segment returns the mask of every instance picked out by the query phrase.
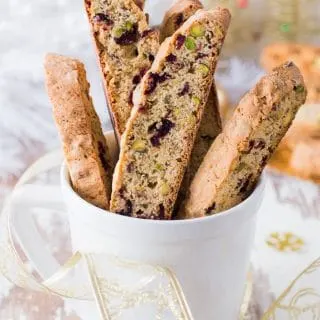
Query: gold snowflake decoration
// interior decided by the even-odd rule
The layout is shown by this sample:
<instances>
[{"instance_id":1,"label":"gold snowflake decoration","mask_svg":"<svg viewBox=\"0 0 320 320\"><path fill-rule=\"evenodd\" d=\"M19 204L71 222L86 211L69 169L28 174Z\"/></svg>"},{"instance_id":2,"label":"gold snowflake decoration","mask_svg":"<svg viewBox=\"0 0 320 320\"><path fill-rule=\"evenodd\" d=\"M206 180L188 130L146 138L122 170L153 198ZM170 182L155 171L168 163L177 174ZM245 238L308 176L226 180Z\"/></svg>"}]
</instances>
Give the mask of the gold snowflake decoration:
<instances>
[{"instance_id":1,"label":"gold snowflake decoration","mask_svg":"<svg viewBox=\"0 0 320 320\"><path fill-rule=\"evenodd\" d=\"M278 232L274 232L270 234L270 235L266 240L266 244L270 247L271 247L281 252L288 251L300 251L305 244L303 240L299 237L290 232L286 232L282 233Z\"/></svg>"}]
</instances>

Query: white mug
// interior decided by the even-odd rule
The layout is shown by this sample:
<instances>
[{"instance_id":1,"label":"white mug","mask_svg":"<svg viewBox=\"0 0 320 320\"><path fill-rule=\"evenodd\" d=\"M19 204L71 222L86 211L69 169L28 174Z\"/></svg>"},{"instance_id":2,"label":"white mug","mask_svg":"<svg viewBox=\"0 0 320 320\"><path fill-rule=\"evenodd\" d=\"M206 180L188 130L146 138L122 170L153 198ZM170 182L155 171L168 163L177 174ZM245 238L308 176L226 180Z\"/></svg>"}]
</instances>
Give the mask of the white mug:
<instances>
[{"instance_id":1,"label":"white mug","mask_svg":"<svg viewBox=\"0 0 320 320\"><path fill-rule=\"evenodd\" d=\"M238 318L240 308L243 298L246 279L250 261L250 255L253 243L256 223L256 215L263 197L264 183L265 177L263 176L252 194L244 202L225 212L207 217L188 220L164 221L145 220L121 216L98 208L85 201L72 190L66 166L62 166L61 175L62 192L68 209L70 223L72 244L75 251L111 254L121 258L139 262L154 264L170 268L174 272L181 284L195 320L234 320Z\"/></svg>"},{"instance_id":2,"label":"white mug","mask_svg":"<svg viewBox=\"0 0 320 320\"><path fill-rule=\"evenodd\" d=\"M180 283L195 320L237 320L244 295L246 279L250 262L250 255L253 244L256 222L256 216L264 195L265 175L262 176L255 190L245 201L231 209L218 214L206 217L187 220L165 221L144 220L122 216L98 208L87 202L74 192L71 186L67 167L62 164L61 175L61 187L63 197L68 210L71 233L71 238L74 252L79 251L83 253L102 253L115 256L121 259L169 268L174 272ZM21 214L13 219L15 228L26 253L36 266L43 277L50 277L59 267L54 259L42 246L41 240L35 229L26 228L26 224L31 225L28 216ZM115 155L114 134L108 133L107 138L109 146ZM33 235L30 241L30 229Z\"/></svg>"}]
</instances>

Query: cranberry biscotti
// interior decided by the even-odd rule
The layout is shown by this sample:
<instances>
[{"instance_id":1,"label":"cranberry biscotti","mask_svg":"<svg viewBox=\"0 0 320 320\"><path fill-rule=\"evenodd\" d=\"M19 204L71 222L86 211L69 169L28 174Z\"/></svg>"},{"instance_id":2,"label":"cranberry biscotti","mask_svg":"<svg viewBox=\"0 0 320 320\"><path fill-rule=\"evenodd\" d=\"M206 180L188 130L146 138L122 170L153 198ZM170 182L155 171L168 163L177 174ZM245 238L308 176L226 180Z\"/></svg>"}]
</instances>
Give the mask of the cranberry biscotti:
<instances>
[{"instance_id":1,"label":"cranberry biscotti","mask_svg":"<svg viewBox=\"0 0 320 320\"><path fill-rule=\"evenodd\" d=\"M89 84L86 78L86 72L83 64L78 60L58 55L48 54L45 59L46 83L48 94L53 105L53 110L55 119L63 144L64 154L70 175L71 181L74 189L82 198L95 205L104 209L108 209L109 205L111 190L112 168L112 164L109 153L99 120L93 106L92 100L89 94Z\"/></svg>"},{"instance_id":2,"label":"cranberry biscotti","mask_svg":"<svg viewBox=\"0 0 320 320\"><path fill-rule=\"evenodd\" d=\"M163 43L151 68L143 78L139 88L139 93L125 131L121 141L121 150L119 160L115 170L112 195L110 205L111 211L121 214L140 218L159 219L170 219L183 176L189 159L212 83L212 78L221 48L227 31L231 15L227 9L218 9L211 11L200 10L191 18L170 38Z\"/></svg>"},{"instance_id":3,"label":"cranberry biscotti","mask_svg":"<svg viewBox=\"0 0 320 320\"><path fill-rule=\"evenodd\" d=\"M124 132L126 123L130 115L133 104L132 98L134 90L147 70L149 69L159 48L159 35L158 31L150 29L148 24L146 15L134 0L85 0L86 10L90 23L100 65L103 76L104 86L108 102L109 111L116 131L119 137Z\"/></svg>"},{"instance_id":4,"label":"cranberry biscotti","mask_svg":"<svg viewBox=\"0 0 320 320\"><path fill-rule=\"evenodd\" d=\"M242 98L233 115L211 147L191 184L188 197L181 209L180 215L189 218L206 216L226 210L240 203L249 195L255 186L262 171L270 157L287 131L299 108L305 102L307 93L303 79L299 70L293 63L289 62L277 68L270 74L262 78L254 88Z\"/></svg>"},{"instance_id":5,"label":"cranberry biscotti","mask_svg":"<svg viewBox=\"0 0 320 320\"><path fill-rule=\"evenodd\" d=\"M215 138L221 133L222 127L221 119L219 111L219 101L214 80L209 95L203 114L199 129L185 174L184 178L181 185L176 205L176 210L185 197L187 191L193 178L206 154ZM162 40L170 36L186 21L199 10L203 8L202 4L197 0L180 0L171 7L166 14L161 28L160 37Z\"/></svg>"}]
</instances>

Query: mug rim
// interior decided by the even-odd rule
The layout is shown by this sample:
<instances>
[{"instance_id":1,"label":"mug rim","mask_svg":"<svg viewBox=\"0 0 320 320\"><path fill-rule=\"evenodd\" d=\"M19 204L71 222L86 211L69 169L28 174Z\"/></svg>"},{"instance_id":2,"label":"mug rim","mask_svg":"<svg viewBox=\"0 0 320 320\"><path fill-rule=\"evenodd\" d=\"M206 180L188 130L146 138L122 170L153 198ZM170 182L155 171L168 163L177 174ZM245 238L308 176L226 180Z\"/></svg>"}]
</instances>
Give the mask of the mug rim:
<instances>
[{"instance_id":1,"label":"mug rim","mask_svg":"<svg viewBox=\"0 0 320 320\"><path fill-rule=\"evenodd\" d=\"M141 219L134 217L123 216L104 209L98 207L85 200L73 190L70 181L71 181L68 169L66 164L64 160L61 167L60 176L61 186L67 190L77 201L81 203L91 211L94 210L97 215L111 215L119 220L135 223L142 225L163 225L178 226L196 224L205 224L213 220L218 220L222 218L225 218L237 212L242 211L243 207L247 206L250 202L254 201L254 197L255 198L259 199L259 195L263 194L265 188L266 180L266 175L264 171L262 173L256 187L252 193L243 201L237 205L229 209L210 216L193 218L188 219L174 220L161 220L145 219Z\"/></svg>"}]
</instances>

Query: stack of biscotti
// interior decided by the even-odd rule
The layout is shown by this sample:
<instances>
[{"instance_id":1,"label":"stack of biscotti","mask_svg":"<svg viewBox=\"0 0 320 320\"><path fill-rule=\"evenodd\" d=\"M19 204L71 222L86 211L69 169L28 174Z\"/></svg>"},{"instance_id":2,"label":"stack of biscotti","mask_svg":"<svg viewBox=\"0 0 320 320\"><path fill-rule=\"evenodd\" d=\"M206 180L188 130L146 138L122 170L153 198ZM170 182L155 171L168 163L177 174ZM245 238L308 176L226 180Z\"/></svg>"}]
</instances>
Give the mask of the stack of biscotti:
<instances>
[{"instance_id":1,"label":"stack of biscotti","mask_svg":"<svg viewBox=\"0 0 320 320\"><path fill-rule=\"evenodd\" d=\"M274 43L264 48L261 57L261 64L267 71L271 71L275 67L288 60L293 61L300 69L304 77L308 92L307 103L320 103L320 47L305 44L291 43Z\"/></svg>"},{"instance_id":2,"label":"stack of biscotti","mask_svg":"<svg viewBox=\"0 0 320 320\"><path fill-rule=\"evenodd\" d=\"M135 0L86 0L86 9L90 20L108 95L111 112L115 121L115 132L121 137L119 159L114 170L111 156L89 93L84 67L78 60L51 54L46 58L47 85L49 96L53 104L55 119L63 142L66 161L74 190L86 200L97 206L118 214L136 218L165 220L172 219L179 192L183 201L179 209L179 218L190 218L206 216L226 210L238 204L249 196L254 189L264 167L291 124L300 106L305 103L307 92L302 75L292 62L285 63L260 80L256 86L242 99L238 107L219 135L215 138L221 129L217 98L213 85L213 76L230 22L230 12L226 9L218 8L212 11L185 9L180 27L159 46L158 36L149 27L141 6ZM144 70L133 77L133 70ZM180 6L187 1L181 0ZM110 103L112 97L117 98Z\"/></svg>"},{"instance_id":3,"label":"stack of biscotti","mask_svg":"<svg viewBox=\"0 0 320 320\"><path fill-rule=\"evenodd\" d=\"M204 109L202 118L198 132L186 171L180 188L176 205L176 210L178 210L179 205L184 199L191 182L203 159L217 135L220 134L222 128L221 119L219 111L219 101L215 84L213 82L206 105ZM167 11L160 29L160 39L164 40L166 38L171 36L179 27L199 10L204 8L198 0L182 0L174 3L174 5Z\"/></svg>"}]
</instances>

